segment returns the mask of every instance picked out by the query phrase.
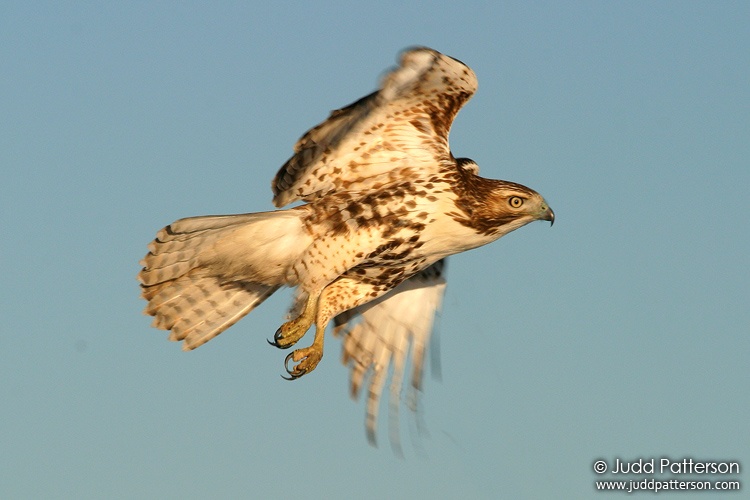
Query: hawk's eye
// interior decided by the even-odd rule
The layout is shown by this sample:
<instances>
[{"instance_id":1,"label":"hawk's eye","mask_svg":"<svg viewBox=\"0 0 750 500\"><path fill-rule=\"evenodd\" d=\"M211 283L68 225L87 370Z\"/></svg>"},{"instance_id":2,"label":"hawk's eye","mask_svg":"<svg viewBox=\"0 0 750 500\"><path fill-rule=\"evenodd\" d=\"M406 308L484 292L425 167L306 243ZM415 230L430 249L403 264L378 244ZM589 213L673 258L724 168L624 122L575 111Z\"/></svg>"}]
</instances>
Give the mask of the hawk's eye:
<instances>
[{"instance_id":1,"label":"hawk's eye","mask_svg":"<svg viewBox=\"0 0 750 500\"><path fill-rule=\"evenodd\" d=\"M523 203L523 199L519 197L515 196L514 196L509 199L509 203L511 207L515 208L519 208L521 207Z\"/></svg>"}]
</instances>

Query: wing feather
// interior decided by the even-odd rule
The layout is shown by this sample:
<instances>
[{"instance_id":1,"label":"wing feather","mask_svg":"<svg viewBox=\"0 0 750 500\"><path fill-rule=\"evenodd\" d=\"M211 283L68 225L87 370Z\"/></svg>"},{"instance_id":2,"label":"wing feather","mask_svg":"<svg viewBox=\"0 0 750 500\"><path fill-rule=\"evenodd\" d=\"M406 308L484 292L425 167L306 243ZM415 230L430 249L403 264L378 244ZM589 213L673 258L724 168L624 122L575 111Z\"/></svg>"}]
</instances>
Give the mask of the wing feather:
<instances>
[{"instance_id":1,"label":"wing feather","mask_svg":"<svg viewBox=\"0 0 750 500\"><path fill-rule=\"evenodd\" d=\"M383 79L379 90L344 108L332 112L328 119L310 130L302 136L295 146L295 154L282 166L272 183L275 205L279 207L298 200L311 201L332 192L366 190L375 184L389 181L417 171L435 173L445 161L453 162L448 143L449 131L455 115L476 90L477 80L473 71L461 62L431 49L420 47L402 52L399 66L388 73Z\"/></svg>"},{"instance_id":2,"label":"wing feather","mask_svg":"<svg viewBox=\"0 0 750 500\"><path fill-rule=\"evenodd\" d=\"M343 336L342 362L350 367L350 391L353 398L357 398L369 374L366 408L366 428L368 439L375 445L379 401L390 369L392 373L390 387L391 441L395 449L400 449L398 442L398 410L407 358L411 354L411 377L409 383L412 391L421 391L425 352L430 341L435 315L440 309L446 284L444 276L445 263L443 259L404 282L386 294L373 301L339 315L335 321L335 334Z\"/></svg>"}]
</instances>

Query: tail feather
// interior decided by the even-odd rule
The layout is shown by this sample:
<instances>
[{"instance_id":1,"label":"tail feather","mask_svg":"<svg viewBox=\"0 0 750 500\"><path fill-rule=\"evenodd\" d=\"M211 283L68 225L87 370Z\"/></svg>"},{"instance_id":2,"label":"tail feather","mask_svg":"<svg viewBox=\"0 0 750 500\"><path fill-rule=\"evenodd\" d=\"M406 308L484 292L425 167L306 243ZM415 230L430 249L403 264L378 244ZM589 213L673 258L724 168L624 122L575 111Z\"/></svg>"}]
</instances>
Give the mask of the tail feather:
<instances>
[{"instance_id":1,"label":"tail feather","mask_svg":"<svg viewBox=\"0 0 750 500\"><path fill-rule=\"evenodd\" d=\"M138 277L144 285L153 285L180 277L192 270L211 263L219 257L217 246L222 240L231 240L243 232L259 233L261 238L268 223L286 212L267 212L260 213L220 216L192 217L179 220L167 226L159 231L155 240L148 245L149 253L140 263L144 266ZM224 257L241 259L241 248L236 248L237 255Z\"/></svg>"},{"instance_id":2,"label":"tail feather","mask_svg":"<svg viewBox=\"0 0 750 500\"><path fill-rule=\"evenodd\" d=\"M252 283L233 282L223 285L205 278L199 282L197 286L206 296L174 320L175 315L171 315L170 321L174 321L170 327L165 329L172 330L169 339L175 341L184 341L183 350L192 350L218 335L241 319L278 289L278 286L270 286ZM169 307L173 312L175 307Z\"/></svg>"},{"instance_id":3,"label":"tail feather","mask_svg":"<svg viewBox=\"0 0 750 500\"><path fill-rule=\"evenodd\" d=\"M156 236L160 239L161 233L169 233L174 235L194 233L202 231L213 231L218 229L241 225L272 217L276 215L289 213L276 211L277 212L263 212L242 214L189 217L178 220L161 230Z\"/></svg>"},{"instance_id":4,"label":"tail feather","mask_svg":"<svg viewBox=\"0 0 750 500\"><path fill-rule=\"evenodd\" d=\"M142 297L148 301L144 313L155 317L152 326L165 330L171 330L170 340L184 341L184 350L194 349L224 331L260 304L281 286L287 284L287 269L305 248L305 234L297 211L278 211L243 215L197 217L179 220L158 232L157 237L149 246L149 252L141 262L143 268L138 276L142 287Z\"/></svg>"}]
</instances>

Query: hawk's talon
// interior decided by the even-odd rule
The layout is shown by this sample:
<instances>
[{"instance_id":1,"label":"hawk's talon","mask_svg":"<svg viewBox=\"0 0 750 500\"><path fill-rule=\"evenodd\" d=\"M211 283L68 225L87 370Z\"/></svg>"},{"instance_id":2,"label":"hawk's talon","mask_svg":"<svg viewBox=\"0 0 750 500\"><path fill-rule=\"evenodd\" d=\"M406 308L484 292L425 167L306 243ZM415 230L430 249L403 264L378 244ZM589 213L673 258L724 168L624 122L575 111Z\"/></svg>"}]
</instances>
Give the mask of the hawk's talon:
<instances>
[{"instance_id":1,"label":"hawk's talon","mask_svg":"<svg viewBox=\"0 0 750 500\"><path fill-rule=\"evenodd\" d=\"M284 367L289 375L289 377L281 375L285 380L295 380L305 374L303 373L297 374L295 373L296 367L290 369L288 365L291 358L293 358L294 352L290 352L286 357L284 361Z\"/></svg>"},{"instance_id":2,"label":"hawk's talon","mask_svg":"<svg viewBox=\"0 0 750 500\"><path fill-rule=\"evenodd\" d=\"M267 339L268 343L273 346L282 349L287 349L293 345L297 341L286 344L279 343L281 339L282 341L284 338L282 330L283 324L274 334L273 342Z\"/></svg>"},{"instance_id":3,"label":"hawk's talon","mask_svg":"<svg viewBox=\"0 0 750 500\"><path fill-rule=\"evenodd\" d=\"M284 367L290 377L281 376L288 380L295 380L314 370L322 358L322 351L318 349L314 345L307 348L298 349L288 354L285 359L284 363ZM295 366L289 367L290 360L294 362L300 362Z\"/></svg>"},{"instance_id":4,"label":"hawk's talon","mask_svg":"<svg viewBox=\"0 0 750 500\"><path fill-rule=\"evenodd\" d=\"M288 321L281 325L274 334L273 341L268 340L269 344L281 349L287 349L295 344L305 335L311 324L311 315L304 313L294 320Z\"/></svg>"}]
</instances>

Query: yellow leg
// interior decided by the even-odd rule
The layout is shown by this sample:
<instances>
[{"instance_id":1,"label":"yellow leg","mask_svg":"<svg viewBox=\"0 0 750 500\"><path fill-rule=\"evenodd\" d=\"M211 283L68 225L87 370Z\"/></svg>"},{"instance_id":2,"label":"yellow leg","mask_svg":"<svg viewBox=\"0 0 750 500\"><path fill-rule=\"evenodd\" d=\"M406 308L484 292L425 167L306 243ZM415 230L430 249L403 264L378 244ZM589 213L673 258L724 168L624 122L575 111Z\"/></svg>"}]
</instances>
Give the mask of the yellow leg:
<instances>
[{"instance_id":1,"label":"yellow leg","mask_svg":"<svg viewBox=\"0 0 750 500\"><path fill-rule=\"evenodd\" d=\"M298 319L291 323L300 321L303 316L308 317L310 322L314 319L316 326L315 337L313 343L310 347L295 350L285 358L285 368L291 380L298 378L314 370L322 358L323 354L324 335L326 327L331 318L344 311L372 299L379 290L374 288L370 285L360 283L350 278L340 278L333 283L324 288L315 301L308 299L306 309ZM277 339L277 346L287 340L287 334L282 331L282 340ZM298 362L297 366L289 367L290 361ZM305 329L311 325L307 322ZM301 333L295 341L302 337ZM287 326L285 323L280 330ZM293 345L291 341L288 346Z\"/></svg>"}]
</instances>

